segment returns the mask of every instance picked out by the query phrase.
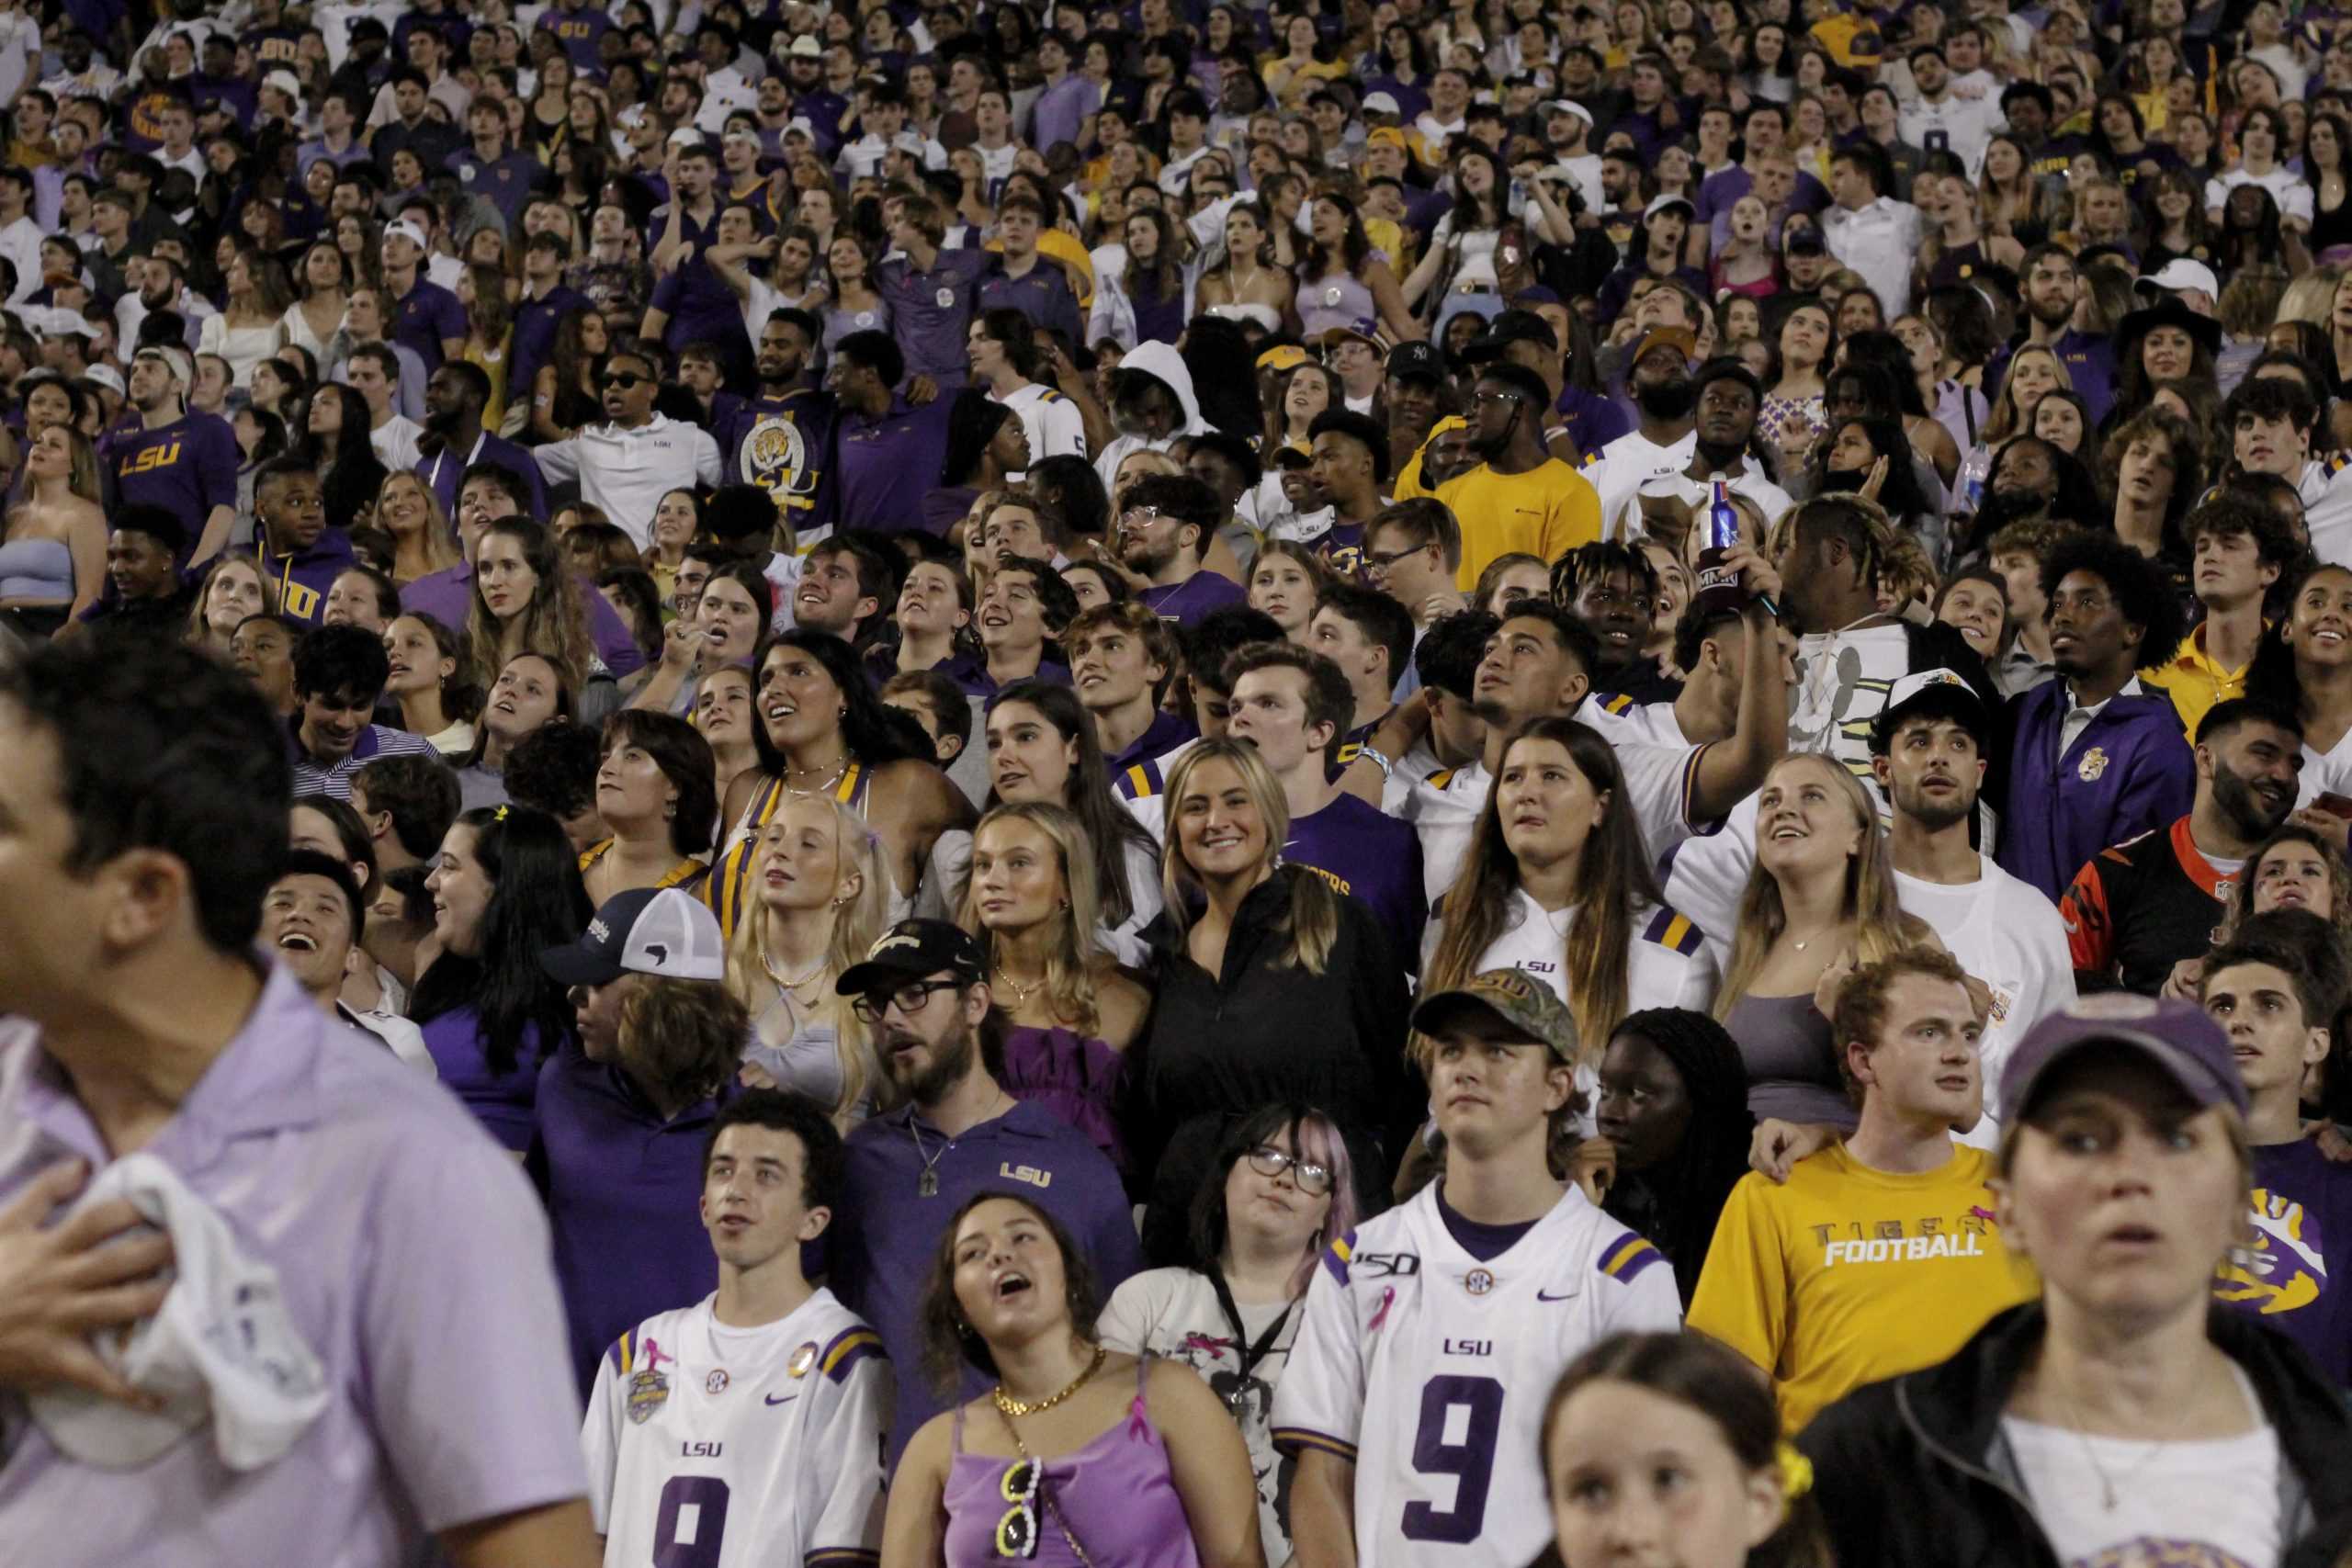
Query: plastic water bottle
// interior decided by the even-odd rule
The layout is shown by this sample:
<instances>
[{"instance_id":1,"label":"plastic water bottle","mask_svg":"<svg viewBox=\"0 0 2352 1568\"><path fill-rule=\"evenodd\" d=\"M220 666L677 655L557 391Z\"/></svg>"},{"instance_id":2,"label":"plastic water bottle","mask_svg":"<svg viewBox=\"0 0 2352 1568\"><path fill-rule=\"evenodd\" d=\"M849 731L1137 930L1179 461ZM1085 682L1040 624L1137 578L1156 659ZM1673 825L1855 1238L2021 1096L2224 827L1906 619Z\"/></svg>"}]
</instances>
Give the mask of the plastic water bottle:
<instances>
[{"instance_id":1,"label":"plastic water bottle","mask_svg":"<svg viewBox=\"0 0 2352 1568\"><path fill-rule=\"evenodd\" d=\"M1955 510L1972 515L1980 511L1992 457L1985 447L1980 446L1970 449L1960 469L1955 485Z\"/></svg>"}]
</instances>

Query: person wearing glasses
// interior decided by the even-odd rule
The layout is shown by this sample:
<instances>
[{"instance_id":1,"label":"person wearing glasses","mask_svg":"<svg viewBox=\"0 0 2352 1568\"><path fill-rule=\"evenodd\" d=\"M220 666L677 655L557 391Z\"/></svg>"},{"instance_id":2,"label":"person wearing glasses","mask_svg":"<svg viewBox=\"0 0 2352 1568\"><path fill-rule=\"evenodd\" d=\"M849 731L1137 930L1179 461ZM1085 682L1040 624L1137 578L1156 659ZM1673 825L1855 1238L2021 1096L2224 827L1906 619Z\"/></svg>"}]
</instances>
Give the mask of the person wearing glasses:
<instances>
[{"instance_id":1,"label":"person wearing glasses","mask_svg":"<svg viewBox=\"0 0 2352 1568\"><path fill-rule=\"evenodd\" d=\"M723 476L718 445L708 432L653 412L661 379L652 352L641 345L625 344L609 355L600 392L607 423L585 427L571 438L532 449L541 474L552 484L578 480L582 499L625 530L641 552L650 545L653 515L662 497L674 489L719 485Z\"/></svg>"},{"instance_id":2,"label":"person wearing glasses","mask_svg":"<svg viewBox=\"0 0 2352 1568\"><path fill-rule=\"evenodd\" d=\"M1001 1061L1005 1023L988 980L987 959L975 938L947 921L914 918L893 926L834 983L871 1037L876 1056L903 1105L859 1124L847 1136L847 1168L831 1244L829 1284L842 1302L876 1329L899 1374L891 1421L891 1462L925 1420L986 1388L977 1370L937 1389L919 1372L926 1340L923 1287L944 1228L973 1201L990 1192L1019 1192L1078 1240L1091 1277L1114 1289L1138 1268L1137 1239L1116 1170L1090 1139L1041 1103L1018 1100L1002 1088L991 1065ZM1034 1271L1029 1278L1040 1303L1058 1298Z\"/></svg>"},{"instance_id":3,"label":"person wearing glasses","mask_svg":"<svg viewBox=\"0 0 2352 1568\"><path fill-rule=\"evenodd\" d=\"M1361 1217L1344 1138L1332 1120L1301 1103L1266 1106L1232 1124L1218 1150L1215 1179L1203 1184L1190 1216L1196 1266L1155 1269L1133 1276L1114 1292L1100 1319L1100 1339L1114 1352L1164 1357L1192 1368L1221 1399L1242 1432L1258 1485L1261 1540L1270 1562L1285 1562L1292 1549L1277 1506L1281 1471L1270 1425L1273 1393L1299 1330L1302 1303L1319 1257L1351 1232Z\"/></svg>"},{"instance_id":4,"label":"person wearing glasses","mask_svg":"<svg viewBox=\"0 0 2352 1568\"><path fill-rule=\"evenodd\" d=\"M1521 550L1550 561L1600 536L1600 507L1597 491L1577 469L1552 454L1545 441L1545 415L1552 400L1540 375L1510 361L1497 361L1480 372L1469 412L1476 466L1441 485L1436 493L1462 524L1463 549L1455 586L1469 589L1490 560Z\"/></svg>"},{"instance_id":5,"label":"person wearing glasses","mask_svg":"<svg viewBox=\"0 0 2352 1568\"><path fill-rule=\"evenodd\" d=\"M1181 1366L1113 1350L1096 1325L1098 1292L1088 1263L1069 1231L1035 1196L1002 1189L978 1192L958 1206L932 1248L922 1302L923 1364L902 1374L902 1382L926 1372L945 1387L966 1384L966 1397L917 1432L892 1483L880 1556L884 1568L933 1568L1004 1560L1086 1568L1261 1568L1263 1562L1247 1449L1216 1393Z\"/></svg>"}]
</instances>

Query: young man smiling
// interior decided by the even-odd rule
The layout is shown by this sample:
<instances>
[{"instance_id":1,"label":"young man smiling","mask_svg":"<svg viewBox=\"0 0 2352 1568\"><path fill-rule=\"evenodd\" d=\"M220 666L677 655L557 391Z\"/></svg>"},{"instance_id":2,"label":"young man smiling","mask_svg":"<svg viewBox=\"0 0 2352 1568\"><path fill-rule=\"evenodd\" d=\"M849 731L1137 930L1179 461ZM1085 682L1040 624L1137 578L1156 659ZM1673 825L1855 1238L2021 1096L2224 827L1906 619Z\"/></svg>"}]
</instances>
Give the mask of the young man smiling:
<instances>
[{"instance_id":1,"label":"young man smiling","mask_svg":"<svg viewBox=\"0 0 2352 1568\"><path fill-rule=\"evenodd\" d=\"M698 1508L692 1540L699 1560L718 1563L729 1539L795 1562L871 1562L879 1548L886 1476L880 1456L898 1380L873 1328L802 1270L802 1248L825 1235L842 1195L844 1147L827 1113L804 1096L757 1089L733 1099L717 1116L704 1155L700 1218L719 1267L717 1290L696 1304L651 1316L617 1339L599 1362L583 1431L594 1520L612 1562L668 1561L684 1505Z\"/></svg>"},{"instance_id":2,"label":"young man smiling","mask_svg":"<svg viewBox=\"0 0 2352 1568\"><path fill-rule=\"evenodd\" d=\"M1938 1362L1959 1348L1991 1315L2037 1293L2030 1269L2012 1258L1990 1222L1992 1156L1955 1143L1952 1129L1978 1119L1983 1096L1976 1005L1959 964L1939 949L1913 949L1856 970L1837 993L1831 1027L1840 1072L1860 1110L1859 1126L1847 1139L1798 1162L1784 1185L1756 1172L1743 1178L1727 1201L1690 1306L1689 1325L1736 1350L1772 1381L1786 1433L1800 1431L1814 1414L1861 1384Z\"/></svg>"},{"instance_id":3,"label":"young man smiling","mask_svg":"<svg viewBox=\"0 0 2352 1568\"><path fill-rule=\"evenodd\" d=\"M260 941L323 1010L390 1049L397 1058L434 1077L438 1072L417 1024L389 1011L357 1012L341 999L348 959L359 948L367 925L360 890L347 864L315 851L293 850L264 900Z\"/></svg>"},{"instance_id":4,"label":"young man smiling","mask_svg":"<svg viewBox=\"0 0 2352 1568\"><path fill-rule=\"evenodd\" d=\"M1501 969L1421 1001L1410 1021L1428 1040L1422 1059L1436 1123L1447 1141L1445 1172L1405 1203L1366 1221L1328 1250L1307 1291L1304 1318L1272 1412L1275 1445L1297 1460L1292 1521L1300 1568L1392 1568L1439 1561L1466 1568L1516 1568L1542 1551L1550 1529L1538 1446L1545 1394L1565 1367L1591 1344L1617 1331L1675 1331L1680 1317L1672 1273L1657 1249L1553 1173L1551 1152L1582 1103L1573 1077L1579 1040L1565 1004L1530 975Z\"/></svg>"},{"instance_id":5,"label":"young man smiling","mask_svg":"<svg viewBox=\"0 0 2352 1568\"><path fill-rule=\"evenodd\" d=\"M293 659L293 688L299 712L290 730L289 752L298 795L322 793L347 802L354 771L379 755L433 755L432 744L423 736L370 722L389 676L389 660L380 636L354 626L328 626L311 631L296 647Z\"/></svg>"},{"instance_id":6,"label":"young man smiling","mask_svg":"<svg viewBox=\"0 0 2352 1568\"><path fill-rule=\"evenodd\" d=\"M2329 1055L2332 1036L2325 1021L2338 1017L2348 987L2345 956L2324 920L2308 911L2281 909L2256 917L2205 957L2199 970L2199 999L2227 1035L2250 1102L2246 1132L2254 1155L2252 1205L2253 1245L2226 1267L2215 1291L2219 1299L2297 1340L2339 1389L2352 1382L2352 1168L2329 1159L2304 1132L2299 1101L2308 1072Z\"/></svg>"}]
</instances>

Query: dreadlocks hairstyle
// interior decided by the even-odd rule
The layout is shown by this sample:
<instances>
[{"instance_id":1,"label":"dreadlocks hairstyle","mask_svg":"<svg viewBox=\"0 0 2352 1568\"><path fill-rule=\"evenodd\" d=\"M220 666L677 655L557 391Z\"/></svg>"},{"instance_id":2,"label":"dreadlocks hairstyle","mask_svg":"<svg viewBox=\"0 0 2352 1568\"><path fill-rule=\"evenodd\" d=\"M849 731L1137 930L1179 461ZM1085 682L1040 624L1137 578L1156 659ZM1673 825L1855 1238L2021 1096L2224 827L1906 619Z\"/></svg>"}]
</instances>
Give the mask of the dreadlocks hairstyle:
<instances>
[{"instance_id":1,"label":"dreadlocks hairstyle","mask_svg":"<svg viewBox=\"0 0 2352 1568\"><path fill-rule=\"evenodd\" d=\"M1686 1306L1693 1294L1716 1224L1732 1188L1746 1173L1755 1120L1747 1108L1747 1077L1737 1046L1723 1025L1703 1013L1685 1009L1650 1009L1626 1015L1611 1039L1644 1041L1670 1063L1681 1078L1691 1113L1680 1142L1663 1160L1643 1170L1623 1170L1605 1196L1604 1209L1631 1225L1638 1214L1642 1232L1666 1253Z\"/></svg>"}]
</instances>

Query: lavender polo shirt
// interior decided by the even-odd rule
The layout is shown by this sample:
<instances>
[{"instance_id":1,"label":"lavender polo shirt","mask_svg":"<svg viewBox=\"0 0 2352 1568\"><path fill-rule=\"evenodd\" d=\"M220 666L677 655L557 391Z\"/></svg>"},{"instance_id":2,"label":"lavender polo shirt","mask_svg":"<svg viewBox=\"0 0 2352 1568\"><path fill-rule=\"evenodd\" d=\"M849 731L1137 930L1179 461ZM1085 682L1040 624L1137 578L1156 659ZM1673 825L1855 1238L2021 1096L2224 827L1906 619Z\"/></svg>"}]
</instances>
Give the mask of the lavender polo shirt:
<instances>
[{"instance_id":1,"label":"lavender polo shirt","mask_svg":"<svg viewBox=\"0 0 2352 1568\"><path fill-rule=\"evenodd\" d=\"M390 1568L409 1561L424 1534L585 1495L579 1404L562 1353L562 1315L548 1260L549 1230L519 1168L438 1085L352 1033L311 1001L284 969L273 969L254 1012L149 1145L278 1275L290 1318L322 1364L334 1401L281 1460L250 1474L226 1471L205 1427L132 1472L98 1471L62 1457L13 1398L0 1403L0 1562L176 1568L196 1561ZM26 1020L0 1022L0 1201L56 1159L78 1155L97 1168L110 1160L99 1134Z\"/></svg>"},{"instance_id":2,"label":"lavender polo shirt","mask_svg":"<svg viewBox=\"0 0 2352 1568\"><path fill-rule=\"evenodd\" d=\"M1022 1100L1000 1118L975 1126L952 1142L916 1119L912 1106L864 1122L848 1135L846 1176L842 1201L825 1235L830 1254L830 1286L843 1303L876 1329L895 1364L912 1370L922 1360L921 1303L943 1227L964 1201L983 1191L1005 1192L1033 1201L1055 1217L1075 1239L1093 1269L1102 1300L1140 1265L1139 1246L1118 1173L1090 1139L1035 1103ZM946 1407L922 1376L899 1377L889 1432L891 1465L922 1424ZM927 1161L939 1182L935 1196L919 1196L919 1184ZM982 1386L974 1373L967 1393L976 1395Z\"/></svg>"}]
</instances>

